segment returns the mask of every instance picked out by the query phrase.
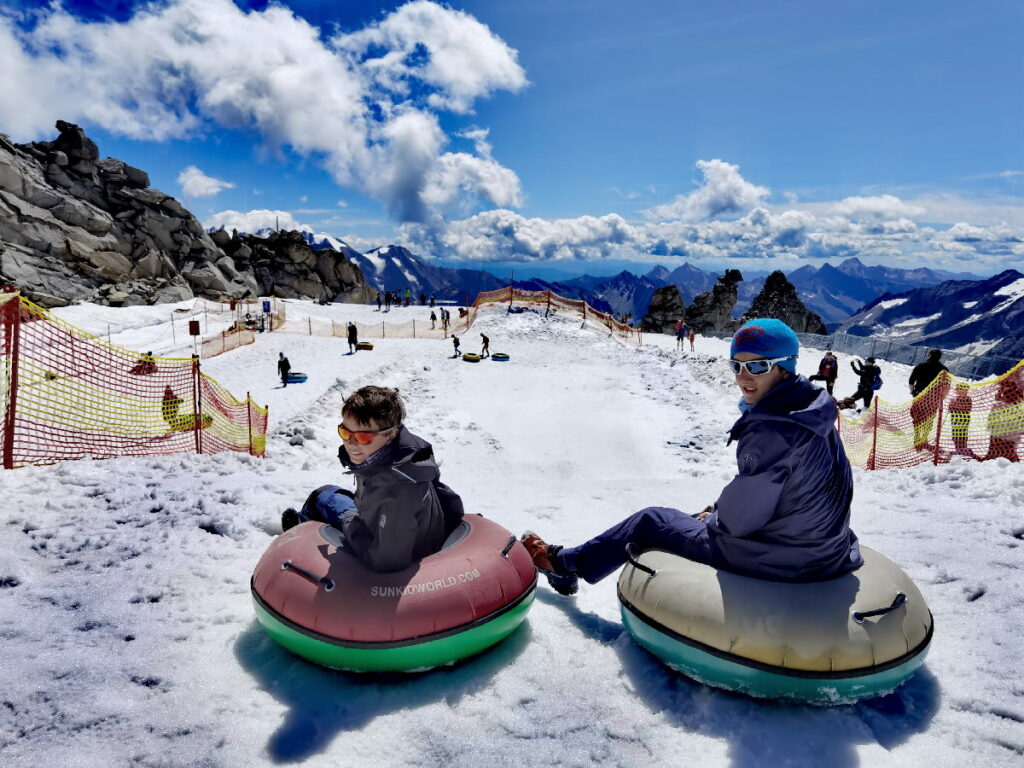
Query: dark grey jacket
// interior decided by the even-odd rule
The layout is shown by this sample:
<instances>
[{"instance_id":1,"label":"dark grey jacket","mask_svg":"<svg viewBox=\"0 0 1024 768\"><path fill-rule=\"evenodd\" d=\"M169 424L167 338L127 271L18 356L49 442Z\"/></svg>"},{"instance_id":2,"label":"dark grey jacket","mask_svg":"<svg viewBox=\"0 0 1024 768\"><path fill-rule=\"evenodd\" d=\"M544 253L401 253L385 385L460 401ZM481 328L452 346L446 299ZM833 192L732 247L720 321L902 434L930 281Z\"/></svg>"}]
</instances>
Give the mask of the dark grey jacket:
<instances>
[{"instance_id":1,"label":"dark grey jacket","mask_svg":"<svg viewBox=\"0 0 1024 768\"><path fill-rule=\"evenodd\" d=\"M409 432L403 425L397 437L367 464L352 465L343 444L339 451L339 460L355 475L356 487L354 498L357 512L344 520L343 530L347 543L356 556L369 567L378 571L399 571L418 560L439 551L446 537L462 518L463 506L459 495L439 481L439 472L430 443Z\"/></svg>"},{"instance_id":2,"label":"dark grey jacket","mask_svg":"<svg viewBox=\"0 0 1024 768\"><path fill-rule=\"evenodd\" d=\"M730 441L737 441L738 475L723 489L708 524L714 560L725 568L756 577L788 581L826 580L856 568L862 564L856 537L849 526L853 486L851 468L834 424L838 411L830 395L800 376L782 381L739 418L730 431Z\"/></svg>"}]
</instances>

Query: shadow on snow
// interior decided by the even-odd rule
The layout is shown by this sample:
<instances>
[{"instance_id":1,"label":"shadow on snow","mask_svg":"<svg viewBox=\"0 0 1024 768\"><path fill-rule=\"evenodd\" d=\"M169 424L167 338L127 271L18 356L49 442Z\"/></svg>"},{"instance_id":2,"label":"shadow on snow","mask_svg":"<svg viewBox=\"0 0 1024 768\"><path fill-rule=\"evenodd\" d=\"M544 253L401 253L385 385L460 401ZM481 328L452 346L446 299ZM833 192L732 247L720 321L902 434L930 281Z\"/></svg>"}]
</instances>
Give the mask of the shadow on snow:
<instances>
[{"instance_id":1,"label":"shadow on snow","mask_svg":"<svg viewBox=\"0 0 1024 768\"><path fill-rule=\"evenodd\" d=\"M892 694L847 705L823 707L759 699L703 685L669 669L635 642L622 625L580 609L574 600L560 597L546 590L538 590L538 600L560 608L584 634L617 650L623 670L635 693L652 711L660 713L671 723L685 730L728 741L733 768L777 765L840 768L855 768L860 762L854 746L874 742L889 751L925 731L939 708L941 693L937 678L924 666Z\"/></svg>"},{"instance_id":2,"label":"shadow on snow","mask_svg":"<svg viewBox=\"0 0 1024 768\"><path fill-rule=\"evenodd\" d=\"M269 739L266 749L270 758L277 763L298 762L325 751L339 733L361 729L376 717L404 709L416 708L441 700L452 701L485 689L499 670L509 665L529 645L531 634L528 622L524 622L502 642L476 656L446 667L441 667L422 673L348 673L327 669L306 661L288 651L269 638L257 622L253 621L235 643L235 654L241 665L261 686L288 709L285 719Z\"/></svg>"}]
</instances>

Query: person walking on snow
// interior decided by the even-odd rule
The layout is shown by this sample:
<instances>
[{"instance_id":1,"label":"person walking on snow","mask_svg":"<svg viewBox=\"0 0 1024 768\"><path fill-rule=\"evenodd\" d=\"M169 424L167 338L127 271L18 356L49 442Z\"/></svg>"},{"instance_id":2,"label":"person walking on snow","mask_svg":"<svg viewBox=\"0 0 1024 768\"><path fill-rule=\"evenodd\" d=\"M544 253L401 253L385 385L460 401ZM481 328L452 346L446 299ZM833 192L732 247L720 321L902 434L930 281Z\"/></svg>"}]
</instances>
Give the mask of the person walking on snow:
<instances>
[{"instance_id":1,"label":"person walking on snow","mask_svg":"<svg viewBox=\"0 0 1024 768\"><path fill-rule=\"evenodd\" d=\"M489 338L485 334L481 333L482 343L481 356L482 358L490 356L489 347Z\"/></svg>"},{"instance_id":2,"label":"person walking on snow","mask_svg":"<svg viewBox=\"0 0 1024 768\"><path fill-rule=\"evenodd\" d=\"M521 537L536 566L556 592L567 595L577 592L579 577L592 584L616 571L626 561L626 545L631 543L641 550L657 548L720 569L755 578L795 582L824 581L860 567L863 563L856 536L849 526L853 486L851 468L835 425L837 409L832 397L795 372L799 346L797 335L785 324L775 319L755 319L742 326L732 338L730 363L741 395L739 406L741 414L730 430L728 442L736 442L738 473L722 491L716 503L695 516L667 507L647 507L577 547L550 545L533 532L527 532Z\"/></svg>"},{"instance_id":3,"label":"person walking on snow","mask_svg":"<svg viewBox=\"0 0 1024 768\"><path fill-rule=\"evenodd\" d=\"M827 392L832 396L835 383L838 376L838 361L832 350L827 350L819 363L818 373L809 377L808 381L824 381Z\"/></svg>"},{"instance_id":4,"label":"person walking on snow","mask_svg":"<svg viewBox=\"0 0 1024 768\"><path fill-rule=\"evenodd\" d=\"M431 325L431 329L435 329L436 323L437 318L435 312L432 310L430 314Z\"/></svg>"},{"instance_id":5,"label":"person walking on snow","mask_svg":"<svg viewBox=\"0 0 1024 768\"><path fill-rule=\"evenodd\" d=\"M290 369L290 362L283 352L279 354L279 358L277 366L278 368L278 372L281 378L283 386L287 386Z\"/></svg>"},{"instance_id":6,"label":"person walking on snow","mask_svg":"<svg viewBox=\"0 0 1024 768\"><path fill-rule=\"evenodd\" d=\"M347 339L349 350L349 354L354 354L357 349L356 345L358 344L358 333L357 326L351 321L349 321L347 327Z\"/></svg>"},{"instance_id":7,"label":"person walking on snow","mask_svg":"<svg viewBox=\"0 0 1024 768\"><path fill-rule=\"evenodd\" d=\"M453 335L452 338L454 349L454 357L460 357L460 341L458 336Z\"/></svg>"}]
</instances>

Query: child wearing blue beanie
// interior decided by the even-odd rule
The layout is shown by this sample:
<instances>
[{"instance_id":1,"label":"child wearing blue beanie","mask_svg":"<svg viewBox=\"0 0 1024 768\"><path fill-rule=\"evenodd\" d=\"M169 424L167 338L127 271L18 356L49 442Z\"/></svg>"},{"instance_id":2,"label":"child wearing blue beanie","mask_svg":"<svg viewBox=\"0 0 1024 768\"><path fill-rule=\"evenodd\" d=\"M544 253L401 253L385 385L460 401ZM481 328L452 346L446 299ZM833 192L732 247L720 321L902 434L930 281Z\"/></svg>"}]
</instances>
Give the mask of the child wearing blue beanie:
<instances>
[{"instance_id":1,"label":"child wearing blue beanie","mask_svg":"<svg viewBox=\"0 0 1024 768\"><path fill-rule=\"evenodd\" d=\"M736 441L737 475L726 485L715 504L694 516L669 507L650 507L640 510L610 529L576 547L551 546L531 531L521 537L536 566L558 593L571 594L578 590L579 577L592 584L615 572L625 561L627 543L639 549L659 549L733 573L778 581L816 581L836 577L863 565L856 537L849 526L853 487L851 468L835 426L838 411L832 396L795 372L800 340L789 326L777 319L757 318L743 325L732 338L729 362L741 393L741 415L729 432L729 443Z\"/></svg>"},{"instance_id":2,"label":"child wearing blue beanie","mask_svg":"<svg viewBox=\"0 0 1024 768\"><path fill-rule=\"evenodd\" d=\"M796 361L799 351L799 339L791 328L780 320L769 318L759 318L751 320L738 329L733 337L729 355L734 358L738 354L749 353L765 359L781 359L776 365L796 374Z\"/></svg>"}]
</instances>

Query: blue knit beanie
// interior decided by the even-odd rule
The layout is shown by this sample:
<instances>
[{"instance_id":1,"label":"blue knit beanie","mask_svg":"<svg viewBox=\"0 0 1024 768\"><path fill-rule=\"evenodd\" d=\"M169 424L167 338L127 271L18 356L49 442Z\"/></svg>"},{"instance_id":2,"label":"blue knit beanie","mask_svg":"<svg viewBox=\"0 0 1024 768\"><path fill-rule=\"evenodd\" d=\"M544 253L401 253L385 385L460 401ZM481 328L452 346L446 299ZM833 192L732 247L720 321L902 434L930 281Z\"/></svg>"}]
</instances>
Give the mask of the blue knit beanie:
<instances>
[{"instance_id":1,"label":"blue knit beanie","mask_svg":"<svg viewBox=\"0 0 1024 768\"><path fill-rule=\"evenodd\" d=\"M750 321L737 330L733 337L729 356L734 356L739 353L752 353L764 358L795 356L799 353L799 341L794 331L786 324L776 319L766 318L758 318ZM796 359L779 362L778 366L786 369L791 373L796 374Z\"/></svg>"}]
</instances>

